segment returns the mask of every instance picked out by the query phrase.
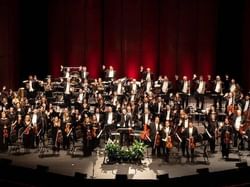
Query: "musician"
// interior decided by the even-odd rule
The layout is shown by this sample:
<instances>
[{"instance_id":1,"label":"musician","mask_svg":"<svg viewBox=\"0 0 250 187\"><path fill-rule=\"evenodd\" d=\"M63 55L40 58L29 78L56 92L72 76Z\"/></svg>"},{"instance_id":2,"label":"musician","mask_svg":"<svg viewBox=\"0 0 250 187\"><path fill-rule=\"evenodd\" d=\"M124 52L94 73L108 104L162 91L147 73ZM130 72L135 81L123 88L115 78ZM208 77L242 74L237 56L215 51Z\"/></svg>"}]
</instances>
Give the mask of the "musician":
<instances>
[{"instance_id":1,"label":"musician","mask_svg":"<svg viewBox=\"0 0 250 187\"><path fill-rule=\"evenodd\" d=\"M80 66L79 69L80 75L82 79L83 80L88 79L89 73L88 71L87 73L87 67L85 66Z\"/></svg>"},{"instance_id":2,"label":"musician","mask_svg":"<svg viewBox=\"0 0 250 187\"><path fill-rule=\"evenodd\" d=\"M8 149L8 145L10 141L10 122L8 118L6 117L6 113L4 110L1 114L0 123L0 151L7 151Z\"/></svg>"},{"instance_id":3,"label":"musician","mask_svg":"<svg viewBox=\"0 0 250 187\"><path fill-rule=\"evenodd\" d=\"M62 127L61 120L57 114L53 119L52 122L53 123L52 126L52 139L53 145L52 149L54 153L56 151L58 154L60 150L60 148L63 142Z\"/></svg>"},{"instance_id":4,"label":"musician","mask_svg":"<svg viewBox=\"0 0 250 187\"><path fill-rule=\"evenodd\" d=\"M43 84L43 89L45 93L45 96L48 98L52 98L53 97L52 92L54 88L53 85L52 80L50 75L48 75L45 82Z\"/></svg>"},{"instance_id":5,"label":"musician","mask_svg":"<svg viewBox=\"0 0 250 187\"><path fill-rule=\"evenodd\" d=\"M139 88L139 85L141 84L137 83L136 79L132 79L131 83L130 84L130 90L129 88L130 92L131 93L136 94Z\"/></svg>"},{"instance_id":6,"label":"musician","mask_svg":"<svg viewBox=\"0 0 250 187\"><path fill-rule=\"evenodd\" d=\"M170 81L166 75L162 78L164 79L161 81L161 93L164 94L164 99L166 103L169 103L169 95L171 90L173 86L171 81Z\"/></svg>"},{"instance_id":7,"label":"musician","mask_svg":"<svg viewBox=\"0 0 250 187\"><path fill-rule=\"evenodd\" d=\"M163 154L165 158L164 158L166 162L169 162L169 158L170 152L173 146L173 142L174 130L170 124L170 121L166 120L164 126L163 124L162 135L161 135L163 142Z\"/></svg>"},{"instance_id":8,"label":"musician","mask_svg":"<svg viewBox=\"0 0 250 187\"><path fill-rule=\"evenodd\" d=\"M221 132L221 144L222 158L226 158L227 159L229 158L229 154L230 144L232 140L232 135L233 129L228 118L226 117L223 125L220 130Z\"/></svg>"},{"instance_id":9,"label":"musician","mask_svg":"<svg viewBox=\"0 0 250 187\"><path fill-rule=\"evenodd\" d=\"M106 140L110 137L111 133L111 131L115 129L115 125L118 119L117 120L117 115L114 111L113 113L113 109L112 106L109 106L108 105L107 110L105 113L104 122L104 126L106 134Z\"/></svg>"},{"instance_id":10,"label":"musician","mask_svg":"<svg viewBox=\"0 0 250 187\"><path fill-rule=\"evenodd\" d=\"M212 94L213 92L214 83L210 74L208 76L207 74L206 88L206 94L209 96L211 96L211 92Z\"/></svg>"},{"instance_id":11,"label":"musician","mask_svg":"<svg viewBox=\"0 0 250 187\"><path fill-rule=\"evenodd\" d=\"M226 105L225 103L226 113L229 115L227 116L231 116L234 112L235 104L235 96L234 94L236 93L230 92L229 92L226 97Z\"/></svg>"},{"instance_id":12,"label":"musician","mask_svg":"<svg viewBox=\"0 0 250 187\"><path fill-rule=\"evenodd\" d=\"M172 121L173 117L173 112L170 106L171 105L166 105L166 106L163 111L161 117L161 121L163 121L163 122L167 120L168 121Z\"/></svg>"},{"instance_id":13,"label":"musician","mask_svg":"<svg viewBox=\"0 0 250 187\"><path fill-rule=\"evenodd\" d=\"M145 108L144 112L140 118L139 121L141 121L143 126L145 124L149 125L150 125L150 124L152 121L153 116L151 112L150 112L148 108Z\"/></svg>"},{"instance_id":14,"label":"musician","mask_svg":"<svg viewBox=\"0 0 250 187\"><path fill-rule=\"evenodd\" d=\"M144 67L142 66L140 66L140 72L139 70L140 75L140 79L141 81L145 80L146 74L145 76L146 72L145 70L144 72Z\"/></svg>"},{"instance_id":15,"label":"musician","mask_svg":"<svg viewBox=\"0 0 250 187\"><path fill-rule=\"evenodd\" d=\"M225 74L224 81L223 80L224 84L224 91L225 93L229 93L230 91L230 79L228 74Z\"/></svg>"},{"instance_id":16,"label":"musician","mask_svg":"<svg viewBox=\"0 0 250 187\"><path fill-rule=\"evenodd\" d=\"M243 113L247 113L249 111L250 105L250 99L249 101L250 97L249 94L246 94L244 99L242 103L242 105Z\"/></svg>"},{"instance_id":17,"label":"musician","mask_svg":"<svg viewBox=\"0 0 250 187\"><path fill-rule=\"evenodd\" d=\"M208 125L209 126L205 127L208 132L206 133L207 135L210 147L210 149L211 153L215 153L215 146L216 148L215 142L216 138L217 138L215 133L217 132L218 128L219 127L218 122L216 118L216 114L212 114L209 119L208 121Z\"/></svg>"},{"instance_id":18,"label":"musician","mask_svg":"<svg viewBox=\"0 0 250 187\"><path fill-rule=\"evenodd\" d=\"M7 97L2 97L2 99L0 105L1 106L3 111L8 110L10 107L11 106L8 102L8 101Z\"/></svg>"},{"instance_id":19,"label":"musician","mask_svg":"<svg viewBox=\"0 0 250 187\"><path fill-rule=\"evenodd\" d=\"M95 112L92 116L91 121L93 130L92 128L92 134L93 148L97 147L97 145L98 147L100 142L99 139L100 141L99 137L97 137L99 134L101 130L101 124L99 120L100 120L100 118L98 119L96 114Z\"/></svg>"},{"instance_id":20,"label":"musician","mask_svg":"<svg viewBox=\"0 0 250 187\"><path fill-rule=\"evenodd\" d=\"M181 148L182 154L184 157L186 154L185 155L186 145L186 137L184 131L184 130L188 128L189 121L191 120L191 117L188 117L188 115L183 109L181 110L180 111L179 120L177 126L176 125L178 135L180 136L181 140L181 146L180 144Z\"/></svg>"},{"instance_id":21,"label":"musician","mask_svg":"<svg viewBox=\"0 0 250 187\"><path fill-rule=\"evenodd\" d=\"M65 67L61 66L61 70L63 73L63 77L67 79L68 78L70 78L70 67Z\"/></svg>"},{"instance_id":22,"label":"musician","mask_svg":"<svg viewBox=\"0 0 250 187\"><path fill-rule=\"evenodd\" d=\"M115 77L116 73L114 69L113 70L113 66L109 66L109 69L106 70L106 80L109 81L113 81Z\"/></svg>"},{"instance_id":23,"label":"musician","mask_svg":"<svg viewBox=\"0 0 250 187\"><path fill-rule=\"evenodd\" d=\"M145 73L144 74L143 80L148 81L153 81L154 80L153 75L153 73L152 73L150 68L147 68Z\"/></svg>"},{"instance_id":24,"label":"musician","mask_svg":"<svg viewBox=\"0 0 250 187\"><path fill-rule=\"evenodd\" d=\"M83 141L83 155L86 156L90 156L92 154L93 144L93 139L92 134L93 136L92 130L93 132L93 127L91 123L90 117L87 115L85 115L85 116L82 127Z\"/></svg>"},{"instance_id":25,"label":"musician","mask_svg":"<svg viewBox=\"0 0 250 187\"><path fill-rule=\"evenodd\" d=\"M233 129L233 146L236 147L238 146L238 139L240 140L239 147L239 148L243 150L244 149L244 145L242 135L240 133L240 128L242 128L243 127L245 122L245 118L242 114L242 112L239 108L234 115L232 119Z\"/></svg>"},{"instance_id":26,"label":"musician","mask_svg":"<svg viewBox=\"0 0 250 187\"><path fill-rule=\"evenodd\" d=\"M159 96L156 101L153 105L153 113L154 115L158 115L161 116L161 114L162 114L165 107L165 104L163 99Z\"/></svg>"},{"instance_id":27,"label":"musician","mask_svg":"<svg viewBox=\"0 0 250 187\"><path fill-rule=\"evenodd\" d=\"M193 124L192 120L189 120L188 124L188 128L185 128L184 132L183 132L186 142L186 150L188 162L190 157L191 157L191 162L194 162L194 158L195 154L194 156L195 145L198 139L198 131L197 127L193 126ZM191 152L191 156L190 154Z\"/></svg>"},{"instance_id":28,"label":"musician","mask_svg":"<svg viewBox=\"0 0 250 187\"><path fill-rule=\"evenodd\" d=\"M40 140L43 144L44 147L45 145L45 141L44 136L47 130L48 126L48 118L46 113L45 112L45 108L42 106L41 105L38 112L37 127L37 134L36 143L37 147L38 147Z\"/></svg>"},{"instance_id":29,"label":"musician","mask_svg":"<svg viewBox=\"0 0 250 187\"><path fill-rule=\"evenodd\" d=\"M182 104L182 108L185 109L188 105L188 101L190 93L190 82L187 78L187 76L183 76L183 80L181 82L181 92Z\"/></svg>"},{"instance_id":30,"label":"musician","mask_svg":"<svg viewBox=\"0 0 250 187\"><path fill-rule=\"evenodd\" d=\"M22 82L26 84L27 96L29 98L34 98L35 96L34 90L35 92L34 85L34 80L32 75L29 75L28 78L29 79Z\"/></svg>"},{"instance_id":31,"label":"musician","mask_svg":"<svg viewBox=\"0 0 250 187\"><path fill-rule=\"evenodd\" d=\"M117 124L117 127L120 128L132 128L132 117L131 115L127 113L127 109L126 108L122 108L122 112L120 116L120 120ZM126 145L129 146L131 144L129 136L129 132L127 131L125 132L120 133L120 145L122 146Z\"/></svg>"},{"instance_id":32,"label":"musician","mask_svg":"<svg viewBox=\"0 0 250 187\"><path fill-rule=\"evenodd\" d=\"M37 132L38 128L37 130L38 118L38 110L37 109L33 109L33 111L31 115L32 124L33 126L35 139L36 147L38 147L39 141L39 137L37 136L36 135L38 131Z\"/></svg>"},{"instance_id":33,"label":"musician","mask_svg":"<svg viewBox=\"0 0 250 187\"><path fill-rule=\"evenodd\" d=\"M214 90L213 88L214 94L214 105L217 110L217 102L219 105L219 110L223 109L222 108L222 104L223 90L223 83L219 75L218 76L217 74L216 79L214 82Z\"/></svg>"},{"instance_id":34,"label":"musician","mask_svg":"<svg viewBox=\"0 0 250 187\"><path fill-rule=\"evenodd\" d=\"M161 125L159 116L156 116L153 122L150 123L150 139L152 140L151 144L152 142L152 156L158 155L156 156L159 157L161 156L161 148L162 143L161 139L162 123Z\"/></svg>"},{"instance_id":35,"label":"musician","mask_svg":"<svg viewBox=\"0 0 250 187\"><path fill-rule=\"evenodd\" d=\"M64 82L64 98L65 104L66 106L70 106L71 91L71 84L70 80L71 80L69 76L67 79L66 77L66 82Z\"/></svg>"},{"instance_id":36,"label":"musician","mask_svg":"<svg viewBox=\"0 0 250 187\"><path fill-rule=\"evenodd\" d=\"M197 83L199 79L198 78L196 74L193 74L192 80L190 82L190 94L193 95L195 94L197 87Z\"/></svg>"},{"instance_id":37,"label":"musician","mask_svg":"<svg viewBox=\"0 0 250 187\"><path fill-rule=\"evenodd\" d=\"M175 81L174 79L174 86L173 91L176 95L176 93L180 93L182 91L181 88L181 80L180 80L178 75L175 75L174 77Z\"/></svg>"},{"instance_id":38,"label":"musician","mask_svg":"<svg viewBox=\"0 0 250 187\"><path fill-rule=\"evenodd\" d=\"M61 117L62 134L63 136L63 149L65 150L70 148L70 141L71 135L70 137L72 125L72 117L71 117L68 109L66 108L65 108Z\"/></svg>"},{"instance_id":39,"label":"musician","mask_svg":"<svg viewBox=\"0 0 250 187\"><path fill-rule=\"evenodd\" d=\"M195 96L196 100L196 109L203 109L204 105L204 96L206 89L206 83L203 79L203 76L201 76L200 75L199 80L196 81L195 91L194 93L196 97ZM201 103L201 107L200 105Z\"/></svg>"},{"instance_id":40,"label":"musician","mask_svg":"<svg viewBox=\"0 0 250 187\"><path fill-rule=\"evenodd\" d=\"M34 148L34 132L31 116L28 114L26 114L24 120L24 124L23 139L24 148Z\"/></svg>"}]
</instances>

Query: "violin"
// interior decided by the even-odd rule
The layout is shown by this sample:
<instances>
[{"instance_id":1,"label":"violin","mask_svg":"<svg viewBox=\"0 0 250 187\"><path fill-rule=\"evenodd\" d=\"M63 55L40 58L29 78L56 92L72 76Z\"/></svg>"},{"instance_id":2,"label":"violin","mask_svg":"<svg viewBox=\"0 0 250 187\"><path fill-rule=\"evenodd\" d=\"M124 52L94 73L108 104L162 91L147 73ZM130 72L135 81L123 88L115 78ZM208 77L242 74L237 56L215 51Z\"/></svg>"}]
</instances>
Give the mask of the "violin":
<instances>
[{"instance_id":1,"label":"violin","mask_svg":"<svg viewBox=\"0 0 250 187\"><path fill-rule=\"evenodd\" d=\"M230 136L230 132L228 131L225 132L224 141L225 144L230 144L230 140L231 140Z\"/></svg>"},{"instance_id":2,"label":"violin","mask_svg":"<svg viewBox=\"0 0 250 187\"><path fill-rule=\"evenodd\" d=\"M194 149L195 147L194 137L192 135L189 139L189 147L190 149Z\"/></svg>"},{"instance_id":3,"label":"violin","mask_svg":"<svg viewBox=\"0 0 250 187\"><path fill-rule=\"evenodd\" d=\"M168 136L167 139L166 144L166 148L170 149L173 148L173 145L171 136Z\"/></svg>"},{"instance_id":4,"label":"violin","mask_svg":"<svg viewBox=\"0 0 250 187\"><path fill-rule=\"evenodd\" d=\"M160 135L158 131L155 136L154 147L155 149L156 146L160 146Z\"/></svg>"},{"instance_id":5,"label":"violin","mask_svg":"<svg viewBox=\"0 0 250 187\"><path fill-rule=\"evenodd\" d=\"M150 129L149 128L147 124L144 124L143 128L143 132L141 132L140 136L141 140L145 140L143 141L149 140Z\"/></svg>"},{"instance_id":6,"label":"violin","mask_svg":"<svg viewBox=\"0 0 250 187\"><path fill-rule=\"evenodd\" d=\"M87 125L87 140L92 140L92 130L90 129L90 125Z\"/></svg>"},{"instance_id":7,"label":"violin","mask_svg":"<svg viewBox=\"0 0 250 187\"><path fill-rule=\"evenodd\" d=\"M3 136L4 138L8 138L9 136L8 130L9 129L5 128L3 130Z\"/></svg>"}]
</instances>

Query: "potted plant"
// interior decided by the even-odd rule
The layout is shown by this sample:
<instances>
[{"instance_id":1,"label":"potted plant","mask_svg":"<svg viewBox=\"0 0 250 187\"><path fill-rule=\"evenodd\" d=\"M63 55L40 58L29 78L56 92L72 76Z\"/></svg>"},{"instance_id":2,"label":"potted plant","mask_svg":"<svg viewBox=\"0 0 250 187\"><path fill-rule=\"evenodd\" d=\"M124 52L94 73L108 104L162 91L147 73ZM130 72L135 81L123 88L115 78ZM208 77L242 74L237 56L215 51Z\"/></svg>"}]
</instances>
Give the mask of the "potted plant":
<instances>
[{"instance_id":1,"label":"potted plant","mask_svg":"<svg viewBox=\"0 0 250 187\"><path fill-rule=\"evenodd\" d=\"M144 158L144 154L146 146L143 142L137 140L136 139L132 145L131 150L131 158L133 162L141 164L141 162Z\"/></svg>"},{"instance_id":2,"label":"potted plant","mask_svg":"<svg viewBox=\"0 0 250 187\"><path fill-rule=\"evenodd\" d=\"M107 155L108 159L108 163L113 163L117 161L118 158L119 160L120 150L121 149L119 145L119 144L116 143L111 140L108 140L108 141L105 147L105 151Z\"/></svg>"}]
</instances>

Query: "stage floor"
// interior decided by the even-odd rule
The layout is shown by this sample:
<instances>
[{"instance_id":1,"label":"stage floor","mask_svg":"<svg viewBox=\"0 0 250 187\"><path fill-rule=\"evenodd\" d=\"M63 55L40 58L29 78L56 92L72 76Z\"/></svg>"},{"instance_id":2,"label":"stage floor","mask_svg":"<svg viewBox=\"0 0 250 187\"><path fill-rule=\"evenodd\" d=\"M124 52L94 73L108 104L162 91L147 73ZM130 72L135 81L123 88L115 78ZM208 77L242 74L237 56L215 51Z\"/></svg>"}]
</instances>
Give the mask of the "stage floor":
<instances>
[{"instance_id":1,"label":"stage floor","mask_svg":"<svg viewBox=\"0 0 250 187\"><path fill-rule=\"evenodd\" d=\"M157 179L157 175L161 175L168 174L169 178L179 177L197 174L197 169L208 168L209 172L222 171L237 168L235 163L244 162L250 163L249 151L241 151L239 157L239 151L232 149L228 161L221 158L220 146L216 146L216 154L210 154L208 150L209 158L209 163L205 162L203 155L203 147L196 147L195 158L195 163L187 163L185 157L178 156L178 151L174 147L173 152L176 153L175 157L170 158L170 162L166 163L162 158L151 158L151 150L149 147L145 152L145 159L143 160L141 165L131 164L126 163L108 164L104 163L104 148L102 147L97 148L90 157L83 157L80 151L73 156L65 151L61 150L59 155L54 155L50 149L42 155L35 150L30 150L30 153L24 153L22 149L20 154L6 153L0 153L0 158L4 158L12 160L12 165L13 165L36 169L38 165L47 166L50 172L56 173L69 176L74 176L76 172L88 175L87 178L104 179L114 179L117 174L123 175L127 175L129 179L147 179L152 180ZM180 150L179 154L181 154Z\"/></svg>"}]
</instances>

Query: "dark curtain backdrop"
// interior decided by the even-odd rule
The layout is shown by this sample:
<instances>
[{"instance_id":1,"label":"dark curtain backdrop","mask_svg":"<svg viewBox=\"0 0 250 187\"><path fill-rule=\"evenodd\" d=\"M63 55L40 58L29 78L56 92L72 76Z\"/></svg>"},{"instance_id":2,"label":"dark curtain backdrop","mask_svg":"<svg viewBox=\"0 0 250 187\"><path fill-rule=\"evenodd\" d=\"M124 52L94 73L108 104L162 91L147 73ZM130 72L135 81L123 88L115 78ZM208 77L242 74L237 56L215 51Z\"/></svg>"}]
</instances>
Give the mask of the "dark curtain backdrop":
<instances>
[{"instance_id":1,"label":"dark curtain backdrop","mask_svg":"<svg viewBox=\"0 0 250 187\"><path fill-rule=\"evenodd\" d=\"M227 73L233 77L245 87L250 87L249 71L250 65L250 2L246 0L35 0L0 0L0 86L16 87L22 85L21 81L27 78L29 74L36 74L41 79L50 74L54 77L60 76L60 65L67 66L75 66L86 65L92 78L99 77L102 65L113 66L117 72L118 77L128 76L138 78L140 66L150 67L157 77L161 75L167 75L172 80L175 74L182 76L187 74L190 79L193 73L205 75L210 74L214 75L219 74L223 75Z\"/></svg>"},{"instance_id":2,"label":"dark curtain backdrop","mask_svg":"<svg viewBox=\"0 0 250 187\"><path fill-rule=\"evenodd\" d=\"M72 0L53 0L49 2L49 61L51 74L55 76L60 76L60 65L69 66L73 66L86 65L89 70L92 77L97 77L103 64L107 66L112 65L117 72L118 77L126 76L138 78L140 66L150 67L156 75L167 75L172 79L175 74L192 76L193 73L202 74L213 74L216 54L217 8L217 0L190 0L186 1L180 0Z\"/></svg>"},{"instance_id":3,"label":"dark curtain backdrop","mask_svg":"<svg viewBox=\"0 0 250 187\"><path fill-rule=\"evenodd\" d=\"M4 84L10 88L14 88L16 86L15 82L18 81L19 73L20 73L18 70L19 66L19 62L18 64L20 57L19 44L20 34L19 36L20 29L19 18L18 16L20 12L19 8L20 4L19 0L1 0L0 3L0 90Z\"/></svg>"}]
</instances>

